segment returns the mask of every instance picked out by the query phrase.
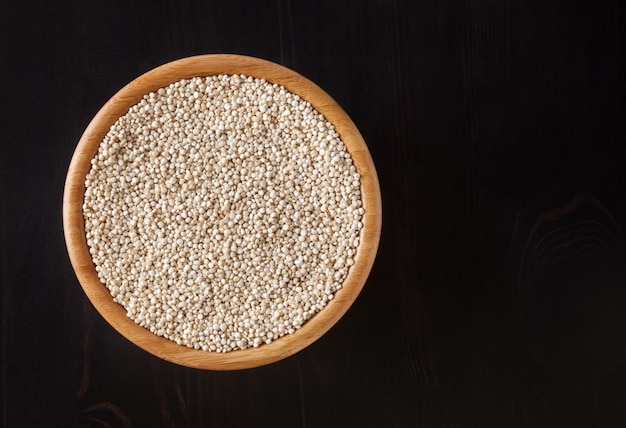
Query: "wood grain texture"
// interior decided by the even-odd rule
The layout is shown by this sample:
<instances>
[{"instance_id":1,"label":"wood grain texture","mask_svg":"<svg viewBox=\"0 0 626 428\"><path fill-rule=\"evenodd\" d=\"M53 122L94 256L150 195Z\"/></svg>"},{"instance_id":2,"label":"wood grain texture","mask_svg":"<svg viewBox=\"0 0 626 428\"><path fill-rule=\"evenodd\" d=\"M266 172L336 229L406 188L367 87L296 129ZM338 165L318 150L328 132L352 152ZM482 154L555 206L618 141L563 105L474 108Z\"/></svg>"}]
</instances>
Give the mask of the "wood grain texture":
<instances>
[{"instance_id":1,"label":"wood grain texture","mask_svg":"<svg viewBox=\"0 0 626 428\"><path fill-rule=\"evenodd\" d=\"M131 82L110 99L95 116L79 141L67 174L63 206L64 229L69 256L77 276L85 292L96 308L111 325L129 340L151 353L166 360L191 367L216 370L249 368L272 363L296 353L316 340L332 327L348 310L362 289L376 257L382 224L382 204L376 169L363 138L350 118L333 99L314 83L295 72L272 62L246 56L221 54L190 57L168 63L146 73ZM220 353L192 349L156 335L127 318L125 308L114 302L107 288L99 279L86 242L82 208L84 200L84 182L98 148L111 126L146 94L185 78L210 76L219 74L242 74L279 84L306 100L332 124L345 144L361 177L361 190L364 210L363 225L355 260L342 287L324 309L307 321L299 330L256 348Z\"/></svg>"},{"instance_id":2,"label":"wood grain texture","mask_svg":"<svg viewBox=\"0 0 626 428\"><path fill-rule=\"evenodd\" d=\"M626 282L626 8L623 1L429 0L244 1L240 0L96 0L33 6L29 1L5 0L0 18L0 124L0 391L1 427L242 427L487 428L588 427L619 428L626 426ZM106 101L128 82L163 63L194 55L228 52L260 57L285 66L314 81L336 100L356 124L374 160L383 195L383 228L378 253L367 283L349 310L330 331L293 356L249 370L200 370L171 363L140 349L110 326L85 296L67 256L62 224L62 198L69 162L86 126Z\"/></svg>"}]
</instances>

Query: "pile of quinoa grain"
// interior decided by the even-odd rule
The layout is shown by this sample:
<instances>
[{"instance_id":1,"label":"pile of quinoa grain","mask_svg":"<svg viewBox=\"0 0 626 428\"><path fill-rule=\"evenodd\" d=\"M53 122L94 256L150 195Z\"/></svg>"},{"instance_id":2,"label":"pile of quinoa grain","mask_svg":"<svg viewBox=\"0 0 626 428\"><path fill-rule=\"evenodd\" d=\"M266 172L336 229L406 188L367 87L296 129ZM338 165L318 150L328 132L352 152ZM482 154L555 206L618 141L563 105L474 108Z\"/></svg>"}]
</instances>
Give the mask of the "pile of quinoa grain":
<instances>
[{"instance_id":1,"label":"pile of quinoa grain","mask_svg":"<svg viewBox=\"0 0 626 428\"><path fill-rule=\"evenodd\" d=\"M87 242L99 277L130 318L157 335L192 348L220 352L256 347L297 330L312 316L324 308L342 286L357 250L363 214L359 175L346 148L331 124L307 102L279 85L242 75L220 75L182 80L147 95L116 122L101 143L87 176L83 209Z\"/></svg>"}]
</instances>

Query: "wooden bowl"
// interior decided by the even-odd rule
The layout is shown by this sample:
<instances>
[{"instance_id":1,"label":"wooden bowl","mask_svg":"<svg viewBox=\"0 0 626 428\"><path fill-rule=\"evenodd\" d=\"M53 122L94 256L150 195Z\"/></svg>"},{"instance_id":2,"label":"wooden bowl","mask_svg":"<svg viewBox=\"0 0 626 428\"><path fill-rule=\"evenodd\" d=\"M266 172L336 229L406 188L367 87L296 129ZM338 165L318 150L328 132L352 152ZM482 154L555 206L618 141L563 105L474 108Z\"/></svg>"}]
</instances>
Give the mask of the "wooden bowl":
<instances>
[{"instance_id":1,"label":"wooden bowl","mask_svg":"<svg viewBox=\"0 0 626 428\"><path fill-rule=\"evenodd\" d=\"M115 329L129 340L150 353L168 361L194 368L218 370L251 368L271 363L287 357L305 348L324 334L345 314L362 289L375 259L381 231L381 197L376 171L366 144L352 120L332 98L316 85L296 72L271 62L246 56L220 54L190 57L166 64L147 72L124 87L105 104L92 120L79 141L70 164L65 184L63 206L63 220L65 239L70 259L78 279L89 299L100 313ZM122 306L114 302L106 286L99 280L87 245L82 207L85 189L84 181L91 166L90 162L111 126L146 94L185 78L208 76L216 74L244 74L279 84L308 101L333 124L346 146L361 177L361 187L364 215L360 244L355 259L342 288L324 308L305 323L299 330L256 348L220 353L192 349L156 335L131 320Z\"/></svg>"}]
</instances>

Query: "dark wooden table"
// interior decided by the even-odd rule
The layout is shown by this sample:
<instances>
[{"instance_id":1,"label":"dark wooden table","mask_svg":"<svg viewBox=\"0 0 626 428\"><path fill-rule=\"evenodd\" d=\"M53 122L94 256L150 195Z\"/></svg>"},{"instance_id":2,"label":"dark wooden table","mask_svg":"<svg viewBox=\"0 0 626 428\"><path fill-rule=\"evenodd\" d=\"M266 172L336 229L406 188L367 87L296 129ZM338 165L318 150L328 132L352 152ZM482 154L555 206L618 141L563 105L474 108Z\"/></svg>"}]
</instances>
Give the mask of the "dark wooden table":
<instances>
[{"instance_id":1,"label":"dark wooden table","mask_svg":"<svg viewBox=\"0 0 626 428\"><path fill-rule=\"evenodd\" d=\"M0 17L0 120L2 124L0 162L1 411L3 427L198 427L626 427L626 87L626 6L620 1L421 0L307 1L129 1L37 2L4 0ZM296 70L321 86L343 106L363 133L377 166L384 199L381 249L369 280L352 309L327 335L295 356L263 368L232 372L201 371L177 366L151 356L120 336L95 311L76 280L66 254L61 221L62 190L67 166L82 131L104 102L131 79L160 64L196 53L242 53L271 60Z\"/></svg>"}]
</instances>

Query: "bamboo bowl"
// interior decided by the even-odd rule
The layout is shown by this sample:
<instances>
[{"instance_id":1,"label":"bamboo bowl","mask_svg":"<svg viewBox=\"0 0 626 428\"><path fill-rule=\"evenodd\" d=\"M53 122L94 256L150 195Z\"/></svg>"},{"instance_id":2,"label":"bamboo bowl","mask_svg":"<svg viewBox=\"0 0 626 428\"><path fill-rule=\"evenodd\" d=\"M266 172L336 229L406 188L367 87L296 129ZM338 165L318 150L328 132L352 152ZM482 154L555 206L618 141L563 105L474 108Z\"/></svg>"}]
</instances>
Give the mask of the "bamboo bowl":
<instances>
[{"instance_id":1,"label":"bamboo bowl","mask_svg":"<svg viewBox=\"0 0 626 428\"><path fill-rule=\"evenodd\" d=\"M190 57L165 64L142 75L123 88L106 103L91 121L78 143L71 161L66 179L63 203L63 222L66 245L73 268L86 295L98 311L116 330L133 343L150 353L167 361L194 368L216 370L229 370L250 368L272 363L287 357L305 348L324 334L345 314L357 297L365 283L375 259L381 231L381 199L379 185L374 165L366 145L354 123L336 102L317 85L295 72L272 62L245 56L220 54ZM185 78L200 77L217 74L244 74L279 84L308 101L333 124L346 146L361 177L361 189L364 214L359 246L352 266L342 288L328 304L295 332L258 347L221 353L192 349L156 335L131 320L122 306L114 302L106 286L99 280L87 246L82 208L85 189L84 181L91 166L90 162L111 126L146 94Z\"/></svg>"}]
</instances>

